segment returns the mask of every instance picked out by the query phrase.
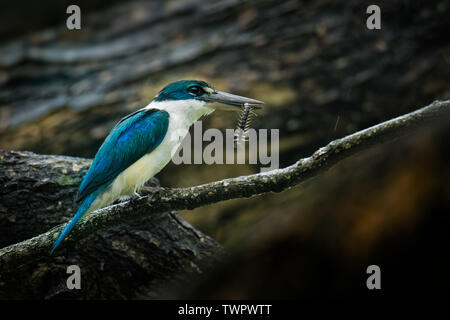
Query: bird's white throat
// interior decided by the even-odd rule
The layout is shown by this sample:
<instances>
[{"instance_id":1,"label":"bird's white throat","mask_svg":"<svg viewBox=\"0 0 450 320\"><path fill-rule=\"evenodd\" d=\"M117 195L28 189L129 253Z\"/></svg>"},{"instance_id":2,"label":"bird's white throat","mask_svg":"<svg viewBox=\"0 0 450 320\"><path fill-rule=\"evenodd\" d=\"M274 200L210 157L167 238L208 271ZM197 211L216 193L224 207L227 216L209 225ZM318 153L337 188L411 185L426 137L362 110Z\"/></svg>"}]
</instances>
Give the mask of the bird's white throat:
<instances>
[{"instance_id":1,"label":"bird's white throat","mask_svg":"<svg viewBox=\"0 0 450 320\"><path fill-rule=\"evenodd\" d=\"M143 109L153 109L153 108L166 111L169 113L170 117L169 124L173 117L175 120L181 120L179 124L182 122L189 126L188 128L196 121L203 116L211 114L215 109L211 107L207 106L205 102L193 99L188 100L172 101L153 101Z\"/></svg>"}]
</instances>

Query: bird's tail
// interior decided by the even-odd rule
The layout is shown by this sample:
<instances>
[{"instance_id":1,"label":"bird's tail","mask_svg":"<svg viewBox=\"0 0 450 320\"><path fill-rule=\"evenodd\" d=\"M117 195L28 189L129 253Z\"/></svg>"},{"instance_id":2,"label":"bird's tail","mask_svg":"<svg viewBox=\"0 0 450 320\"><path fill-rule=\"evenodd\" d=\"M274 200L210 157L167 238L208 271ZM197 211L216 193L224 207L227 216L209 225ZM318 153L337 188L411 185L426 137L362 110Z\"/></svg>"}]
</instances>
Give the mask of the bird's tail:
<instances>
[{"instance_id":1,"label":"bird's tail","mask_svg":"<svg viewBox=\"0 0 450 320\"><path fill-rule=\"evenodd\" d=\"M51 249L50 254L52 254L76 224L87 212L97 197L100 192L98 192L99 190L96 192L94 192L87 197L82 203L77 212L70 222L64 229L61 233L58 238L53 245Z\"/></svg>"}]
</instances>

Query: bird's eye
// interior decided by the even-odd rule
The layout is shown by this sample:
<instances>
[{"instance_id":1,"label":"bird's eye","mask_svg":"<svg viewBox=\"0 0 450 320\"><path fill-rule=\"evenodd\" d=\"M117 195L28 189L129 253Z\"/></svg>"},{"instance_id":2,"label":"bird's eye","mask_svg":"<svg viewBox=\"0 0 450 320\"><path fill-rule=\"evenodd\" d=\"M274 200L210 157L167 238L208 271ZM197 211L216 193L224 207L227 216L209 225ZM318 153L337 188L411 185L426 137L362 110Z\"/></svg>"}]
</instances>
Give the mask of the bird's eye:
<instances>
[{"instance_id":1,"label":"bird's eye","mask_svg":"<svg viewBox=\"0 0 450 320\"><path fill-rule=\"evenodd\" d=\"M203 93L203 89L201 87L197 86L192 86L188 88L188 92L195 96L198 96L202 94Z\"/></svg>"}]
</instances>

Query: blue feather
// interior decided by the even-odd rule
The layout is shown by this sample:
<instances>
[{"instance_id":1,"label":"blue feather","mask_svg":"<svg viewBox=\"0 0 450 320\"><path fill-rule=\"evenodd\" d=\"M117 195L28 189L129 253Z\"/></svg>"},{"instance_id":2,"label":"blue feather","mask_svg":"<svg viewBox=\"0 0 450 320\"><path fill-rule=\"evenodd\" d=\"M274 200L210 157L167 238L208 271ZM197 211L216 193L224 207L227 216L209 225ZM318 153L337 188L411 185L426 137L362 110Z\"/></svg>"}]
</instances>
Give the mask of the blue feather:
<instances>
[{"instance_id":1,"label":"blue feather","mask_svg":"<svg viewBox=\"0 0 450 320\"><path fill-rule=\"evenodd\" d=\"M53 245L50 252L51 255L54 251L60 244L77 223L84 215L91 205L95 200L100 193L103 192L103 187L98 189L94 193L90 194L82 203L74 217L72 219L59 236L58 238Z\"/></svg>"},{"instance_id":2,"label":"blue feather","mask_svg":"<svg viewBox=\"0 0 450 320\"><path fill-rule=\"evenodd\" d=\"M98 151L88 172L81 183L76 201L81 201L100 186L111 183L119 174L146 154L154 150L162 141L167 131L169 119L169 114L165 111L154 109L143 109L123 119L116 125Z\"/></svg>"},{"instance_id":3,"label":"blue feather","mask_svg":"<svg viewBox=\"0 0 450 320\"><path fill-rule=\"evenodd\" d=\"M169 121L169 115L166 111L155 109L142 109L122 119L113 129L103 143L96 155L87 174L85 176L80 186L76 201L82 202L76 214L60 235L51 249L51 254L56 249L79 220L83 217L97 197L108 190L108 188L117 176L142 157L155 149L163 140L167 132Z\"/></svg>"}]
</instances>

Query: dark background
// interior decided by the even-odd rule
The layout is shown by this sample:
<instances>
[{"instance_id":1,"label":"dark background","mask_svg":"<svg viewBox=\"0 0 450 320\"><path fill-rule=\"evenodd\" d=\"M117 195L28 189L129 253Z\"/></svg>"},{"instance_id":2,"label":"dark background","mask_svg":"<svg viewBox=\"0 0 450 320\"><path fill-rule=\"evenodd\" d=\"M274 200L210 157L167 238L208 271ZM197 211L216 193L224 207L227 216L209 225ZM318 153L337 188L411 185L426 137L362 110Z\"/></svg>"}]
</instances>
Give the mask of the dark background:
<instances>
[{"instance_id":1,"label":"dark background","mask_svg":"<svg viewBox=\"0 0 450 320\"><path fill-rule=\"evenodd\" d=\"M67 1L16 1L2 7L0 17L0 148L92 158L109 131L121 117L147 104L165 84L178 79L203 79L219 89L265 101L266 105L252 125L256 128L280 129L280 167L289 165L332 140L439 100L450 99L450 4L446 1L230 1L192 1L78 1L82 14L82 28L78 31L67 30L65 25ZM408 137L377 147L345 161L313 180L280 194L270 194L250 199L229 201L181 213L184 218L223 245L233 254L231 260L207 282L186 293L173 295L212 298L284 298L316 296L361 296L424 297L445 295L447 263L450 191L448 166L449 150L448 118L418 130ZM157 175L163 186L188 186L260 171L257 165L170 165ZM369 264L378 264L382 271L382 291L373 294L365 288L366 269ZM218 111L204 121L204 128L234 128L237 115ZM371 3L381 7L381 30L367 30L366 9Z\"/></svg>"}]
</instances>

